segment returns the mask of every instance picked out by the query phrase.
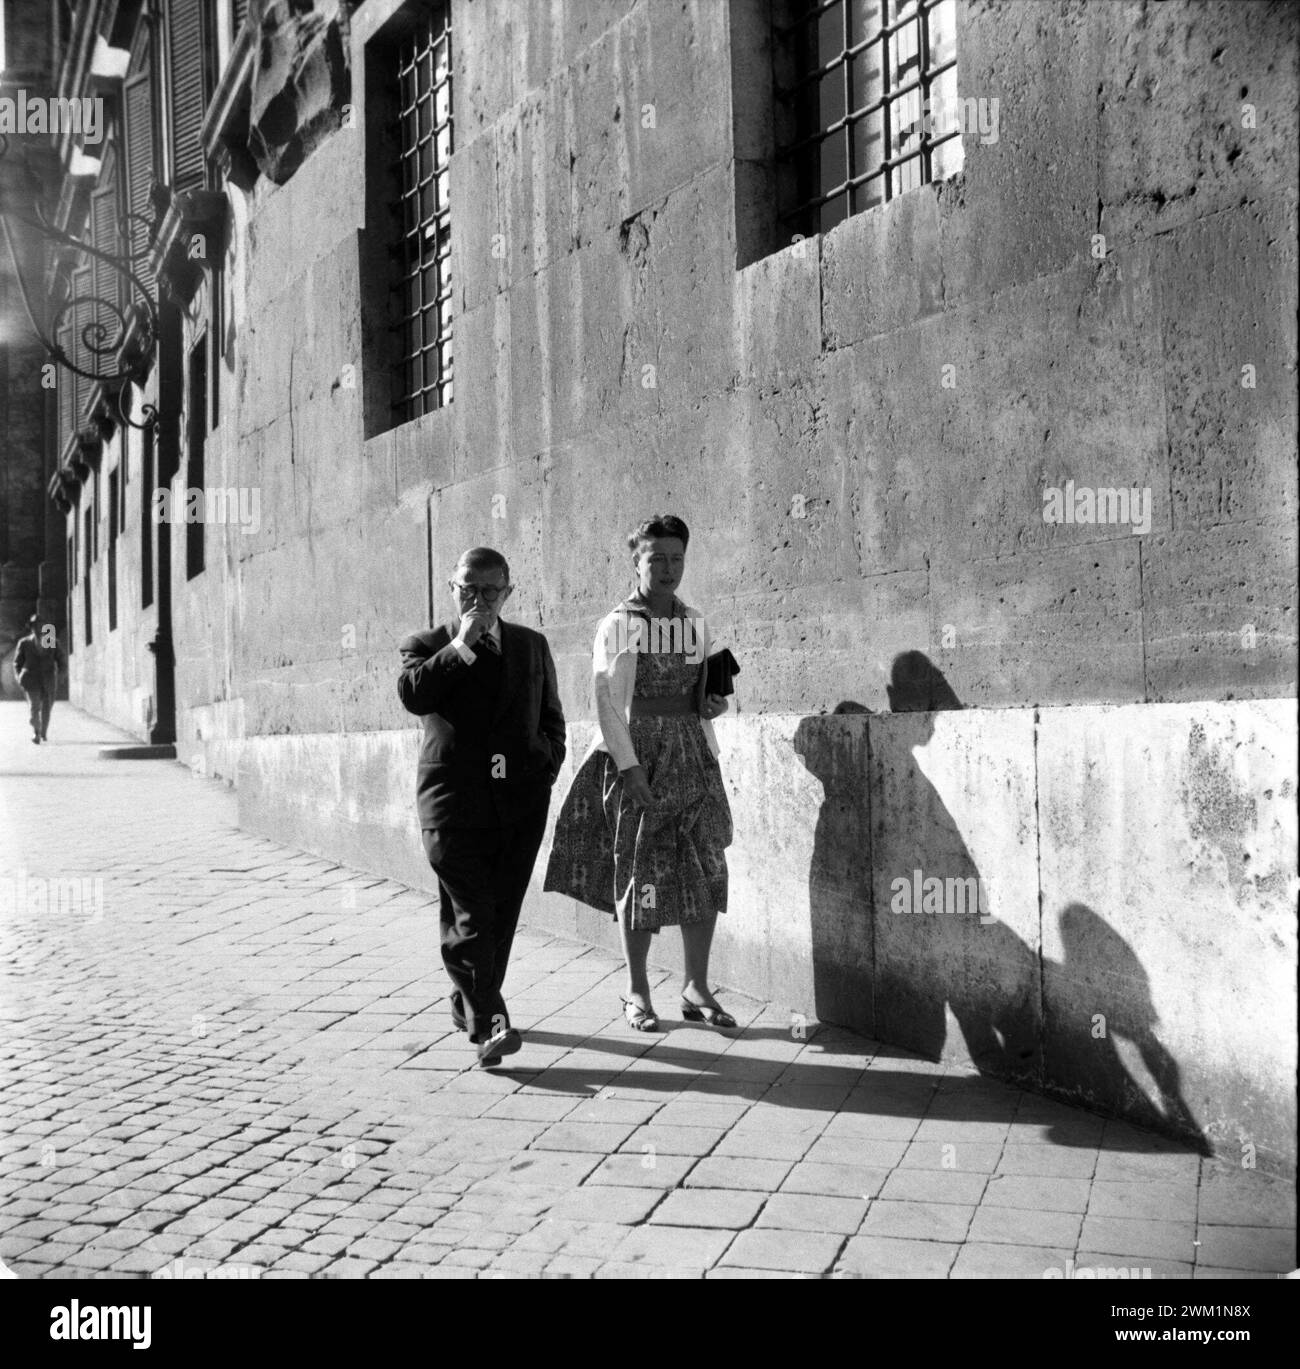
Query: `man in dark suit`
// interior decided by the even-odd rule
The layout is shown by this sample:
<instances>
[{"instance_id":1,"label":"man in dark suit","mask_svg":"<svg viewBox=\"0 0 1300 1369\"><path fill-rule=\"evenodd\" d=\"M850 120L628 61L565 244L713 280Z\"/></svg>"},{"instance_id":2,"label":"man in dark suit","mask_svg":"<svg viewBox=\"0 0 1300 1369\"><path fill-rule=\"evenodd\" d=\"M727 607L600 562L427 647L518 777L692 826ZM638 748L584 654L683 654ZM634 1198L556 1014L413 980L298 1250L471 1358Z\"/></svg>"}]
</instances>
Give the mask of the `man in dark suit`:
<instances>
[{"instance_id":1,"label":"man in dark suit","mask_svg":"<svg viewBox=\"0 0 1300 1369\"><path fill-rule=\"evenodd\" d=\"M566 754L566 736L552 656L544 635L499 618L511 590L507 560L491 548L479 547L463 553L450 584L456 615L449 624L408 636L401 644L402 667L397 689L405 709L422 717L424 732L418 767L417 800L425 853L439 881L443 959L454 986L451 1001L454 1025L467 1031L485 1067L520 1049L520 1034L512 1027L501 992L517 922L546 823L550 791Z\"/></svg>"}]
</instances>

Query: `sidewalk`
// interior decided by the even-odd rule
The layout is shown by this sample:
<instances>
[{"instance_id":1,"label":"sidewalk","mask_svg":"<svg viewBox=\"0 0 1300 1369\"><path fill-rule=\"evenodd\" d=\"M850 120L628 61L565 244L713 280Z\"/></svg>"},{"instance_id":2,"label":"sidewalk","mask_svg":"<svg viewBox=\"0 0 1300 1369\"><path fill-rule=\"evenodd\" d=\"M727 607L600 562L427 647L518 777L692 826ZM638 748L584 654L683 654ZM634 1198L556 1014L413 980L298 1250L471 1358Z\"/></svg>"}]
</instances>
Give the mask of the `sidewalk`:
<instances>
[{"instance_id":1,"label":"sidewalk","mask_svg":"<svg viewBox=\"0 0 1300 1369\"><path fill-rule=\"evenodd\" d=\"M724 990L742 1034L670 1021L658 1036L632 1032L619 1012L620 963L607 952L522 929L506 990L526 1047L505 1069L482 1071L448 1020L434 909L423 894L239 832L233 793L170 762L100 761L95 746L121 737L65 704L55 706L49 746L30 744L23 703L0 703L0 984L5 1132L0 1148L0 1260L19 1276L137 1277L198 1267L228 1277L1044 1277L1048 1270L1150 1270L1150 1278L1266 1278L1295 1267L1295 1187L1200 1156L1145 1132L831 1029L798 1040L787 1015ZM655 1001L671 1014L672 984Z\"/></svg>"}]
</instances>

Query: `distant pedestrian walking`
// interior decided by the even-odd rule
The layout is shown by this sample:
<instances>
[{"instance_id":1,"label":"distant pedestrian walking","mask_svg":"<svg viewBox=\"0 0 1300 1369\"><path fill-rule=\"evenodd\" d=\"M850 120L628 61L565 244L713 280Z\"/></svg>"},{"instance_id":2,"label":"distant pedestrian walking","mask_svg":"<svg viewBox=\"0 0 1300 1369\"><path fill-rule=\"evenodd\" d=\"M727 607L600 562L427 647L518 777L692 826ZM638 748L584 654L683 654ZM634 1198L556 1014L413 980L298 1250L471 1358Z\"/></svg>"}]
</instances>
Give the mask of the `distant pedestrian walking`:
<instances>
[{"instance_id":1,"label":"distant pedestrian walking","mask_svg":"<svg viewBox=\"0 0 1300 1369\"><path fill-rule=\"evenodd\" d=\"M34 745L46 740L50 718L57 690L60 650L54 625L45 621L38 615L32 615L28 622L29 631L17 644L14 663L16 680L28 698Z\"/></svg>"}]
</instances>

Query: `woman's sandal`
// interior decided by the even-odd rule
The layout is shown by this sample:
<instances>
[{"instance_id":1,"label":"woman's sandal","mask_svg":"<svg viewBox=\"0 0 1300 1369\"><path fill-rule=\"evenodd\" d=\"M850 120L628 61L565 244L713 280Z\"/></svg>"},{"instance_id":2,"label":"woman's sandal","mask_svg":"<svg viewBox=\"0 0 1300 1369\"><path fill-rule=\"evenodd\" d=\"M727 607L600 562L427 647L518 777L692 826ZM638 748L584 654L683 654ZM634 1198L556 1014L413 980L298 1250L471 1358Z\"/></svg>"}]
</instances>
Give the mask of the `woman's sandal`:
<instances>
[{"instance_id":1,"label":"woman's sandal","mask_svg":"<svg viewBox=\"0 0 1300 1369\"><path fill-rule=\"evenodd\" d=\"M623 1005L625 1018L629 1026L638 1031L654 1031L658 1029L659 1021L655 1013L642 1008L631 999L621 998Z\"/></svg>"},{"instance_id":2,"label":"woman's sandal","mask_svg":"<svg viewBox=\"0 0 1300 1369\"><path fill-rule=\"evenodd\" d=\"M720 1008L716 1008L694 1004L684 997L681 1000L683 1019L687 1021L705 1021L708 1025L722 1029L735 1029L738 1023L732 1016Z\"/></svg>"}]
</instances>

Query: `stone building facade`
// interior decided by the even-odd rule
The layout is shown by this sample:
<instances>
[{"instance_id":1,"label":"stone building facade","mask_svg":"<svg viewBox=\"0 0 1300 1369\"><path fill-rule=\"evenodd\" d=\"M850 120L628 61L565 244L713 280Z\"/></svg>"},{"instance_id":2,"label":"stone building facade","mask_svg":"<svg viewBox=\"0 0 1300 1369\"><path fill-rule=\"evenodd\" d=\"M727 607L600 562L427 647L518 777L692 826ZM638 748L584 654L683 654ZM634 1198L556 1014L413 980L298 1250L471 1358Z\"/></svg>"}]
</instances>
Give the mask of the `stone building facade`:
<instances>
[{"instance_id":1,"label":"stone building facade","mask_svg":"<svg viewBox=\"0 0 1300 1369\"><path fill-rule=\"evenodd\" d=\"M149 432L102 420L79 477L77 424L63 432L74 700L235 785L248 827L428 888L412 802L417 735L394 692L399 637L448 613L444 582L462 548L487 542L510 558L514 616L550 637L576 757L593 733L590 651L595 622L630 586L626 532L650 513L676 511L692 526L685 589L741 663L736 706L717 726L736 825L730 906L717 933L716 979L789 1005L795 1018L843 1023L926 1054L973 1057L981 1067L1274 1166L1294 1156L1297 32L1292 7L1267 3L960 3L950 5L961 140L922 182L792 231L790 103L780 94L795 11L776 0L396 0L166 4L152 25L148 7L104 0L78 12L127 62L122 91L145 70L155 106L158 327L126 407L158 406ZM432 121L451 120L417 216L426 258L405 252L402 103L423 59ZM536 924L614 945L606 917L536 891L526 913ZM160 483L175 511L199 487L214 521L158 523L151 510ZM197 15L208 59L194 76L174 35ZM918 17L847 0L852 25ZM940 910L953 889L976 889L985 917ZM421 275L420 338L401 315ZM449 24L448 65L428 45ZM117 604L109 627L109 538Z\"/></svg>"}]
</instances>

